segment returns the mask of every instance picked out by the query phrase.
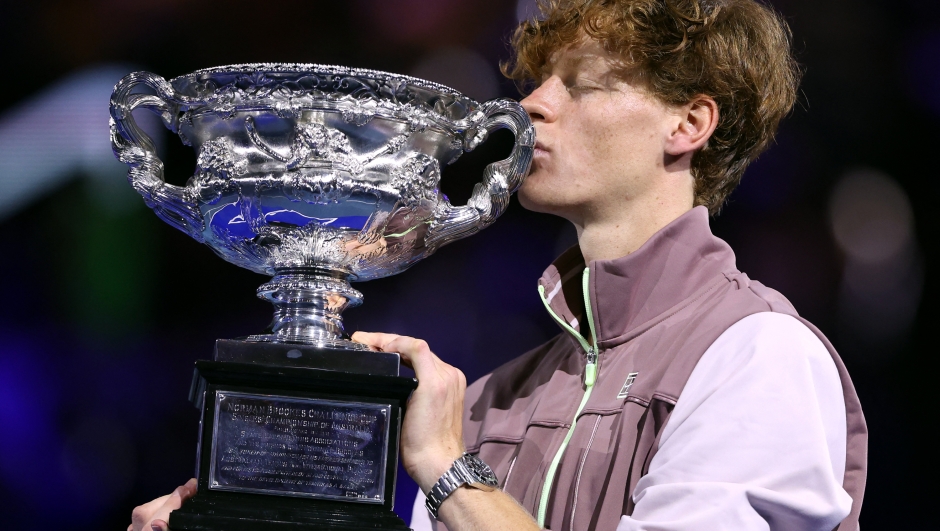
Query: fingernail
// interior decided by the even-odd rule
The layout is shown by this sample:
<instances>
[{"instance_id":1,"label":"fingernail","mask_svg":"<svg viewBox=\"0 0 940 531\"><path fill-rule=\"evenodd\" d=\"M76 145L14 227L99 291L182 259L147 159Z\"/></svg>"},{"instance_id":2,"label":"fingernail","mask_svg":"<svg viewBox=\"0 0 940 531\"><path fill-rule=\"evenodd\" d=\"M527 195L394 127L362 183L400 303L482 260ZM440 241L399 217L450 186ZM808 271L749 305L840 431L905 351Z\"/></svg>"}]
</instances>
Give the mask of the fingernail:
<instances>
[{"instance_id":1,"label":"fingernail","mask_svg":"<svg viewBox=\"0 0 940 531\"><path fill-rule=\"evenodd\" d=\"M151 524L151 530L154 531L167 531L167 529L161 525L155 522Z\"/></svg>"}]
</instances>

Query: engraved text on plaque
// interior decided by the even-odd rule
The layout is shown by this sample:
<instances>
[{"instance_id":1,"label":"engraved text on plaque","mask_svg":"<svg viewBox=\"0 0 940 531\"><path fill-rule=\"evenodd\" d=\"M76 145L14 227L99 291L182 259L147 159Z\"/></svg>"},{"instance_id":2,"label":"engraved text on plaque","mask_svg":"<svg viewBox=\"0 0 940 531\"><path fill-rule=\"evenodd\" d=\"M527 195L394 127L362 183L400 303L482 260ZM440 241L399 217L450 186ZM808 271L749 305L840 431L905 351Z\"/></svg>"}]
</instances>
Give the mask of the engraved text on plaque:
<instances>
[{"instance_id":1,"label":"engraved text on plaque","mask_svg":"<svg viewBox=\"0 0 940 531\"><path fill-rule=\"evenodd\" d=\"M384 503L385 475L391 405L251 394L218 390L216 394L215 426L208 488L213 489L377 503Z\"/></svg>"}]
</instances>

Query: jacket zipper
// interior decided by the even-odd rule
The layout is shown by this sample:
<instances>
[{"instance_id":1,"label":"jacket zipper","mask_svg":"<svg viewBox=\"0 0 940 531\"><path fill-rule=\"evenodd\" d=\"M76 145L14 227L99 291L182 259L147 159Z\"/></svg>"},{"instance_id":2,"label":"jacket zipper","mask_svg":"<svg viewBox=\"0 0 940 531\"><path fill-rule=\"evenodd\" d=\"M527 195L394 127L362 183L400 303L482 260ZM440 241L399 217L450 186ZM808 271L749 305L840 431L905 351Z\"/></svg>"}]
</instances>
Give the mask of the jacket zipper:
<instances>
[{"instance_id":1,"label":"jacket zipper","mask_svg":"<svg viewBox=\"0 0 940 531\"><path fill-rule=\"evenodd\" d=\"M518 455L514 455L511 460L509 465L508 470L501 487L504 491L505 490L514 468L515 463L517 459Z\"/></svg>"},{"instance_id":2,"label":"jacket zipper","mask_svg":"<svg viewBox=\"0 0 940 531\"><path fill-rule=\"evenodd\" d=\"M597 337L589 295L589 268L585 267L582 277L582 289L586 314L592 337L592 344L588 343L583 336L561 318L552 310L546 297L544 288L541 284L538 288L541 300L549 313L558 324L576 339L586 354L586 363L584 377L585 392L560 447L551 462L543 485L537 512L537 522L540 527L545 528L545 519L548 502L558 466L574 432L578 418L585 406L592 392L597 376Z\"/></svg>"},{"instance_id":3,"label":"jacket zipper","mask_svg":"<svg viewBox=\"0 0 940 531\"><path fill-rule=\"evenodd\" d=\"M578 470L575 479L575 485L572 505L569 523L569 529L575 529L574 525L578 499L580 483L586 459L595 439L601 418L601 416L597 416L589 441L583 452L578 466Z\"/></svg>"}]
</instances>

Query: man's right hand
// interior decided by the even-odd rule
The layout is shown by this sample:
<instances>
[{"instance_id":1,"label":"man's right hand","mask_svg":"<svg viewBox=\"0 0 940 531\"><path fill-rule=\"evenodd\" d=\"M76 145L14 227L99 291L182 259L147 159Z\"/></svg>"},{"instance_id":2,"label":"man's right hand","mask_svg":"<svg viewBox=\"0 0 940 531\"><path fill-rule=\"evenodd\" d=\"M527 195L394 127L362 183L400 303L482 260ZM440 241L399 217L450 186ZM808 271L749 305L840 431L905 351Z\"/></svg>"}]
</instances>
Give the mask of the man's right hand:
<instances>
[{"instance_id":1,"label":"man's right hand","mask_svg":"<svg viewBox=\"0 0 940 531\"><path fill-rule=\"evenodd\" d=\"M179 487L172 493L135 508L132 513L132 523L128 526L127 531L168 531L168 522L170 512L180 507L185 500L193 496L196 492L197 483L195 479L190 479L187 483Z\"/></svg>"}]
</instances>

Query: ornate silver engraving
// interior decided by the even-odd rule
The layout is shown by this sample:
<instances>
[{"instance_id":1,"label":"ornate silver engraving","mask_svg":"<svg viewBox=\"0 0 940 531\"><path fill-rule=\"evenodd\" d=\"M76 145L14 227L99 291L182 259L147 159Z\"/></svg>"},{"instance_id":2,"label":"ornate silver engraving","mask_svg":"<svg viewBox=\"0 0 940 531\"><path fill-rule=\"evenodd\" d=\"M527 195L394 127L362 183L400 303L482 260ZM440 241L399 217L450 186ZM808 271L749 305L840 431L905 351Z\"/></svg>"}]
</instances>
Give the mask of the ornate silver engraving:
<instances>
[{"instance_id":1,"label":"ornate silver engraving","mask_svg":"<svg viewBox=\"0 0 940 531\"><path fill-rule=\"evenodd\" d=\"M255 340L296 342L362 348L343 339L341 310L359 303L362 296L347 283L397 274L435 251L440 246L479 231L501 214L529 168L535 135L526 113L513 100L499 99L480 104L443 85L401 75L330 65L248 64L202 70L169 81L148 72L131 73L116 85L111 101L112 146L119 159L129 166L128 180L160 218L207 245L228 262L274 277L258 293L277 307L271 334L252 336ZM440 167L481 144L492 130L506 128L516 134L516 144L509 158L489 165L466 206L454 207L439 193ZM137 127L131 112L141 107L161 115L164 124L197 150L197 169L185 188L169 185L163 181L163 165L146 135ZM148 95L133 92L141 84L156 94Z\"/></svg>"},{"instance_id":2,"label":"ornate silver engraving","mask_svg":"<svg viewBox=\"0 0 940 531\"><path fill-rule=\"evenodd\" d=\"M247 160L236 155L233 150L231 141L226 138L213 139L204 143L197 158L196 166L198 173L207 172L226 180L238 177L246 172Z\"/></svg>"},{"instance_id":3,"label":"ornate silver engraving","mask_svg":"<svg viewBox=\"0 0 940 531\"><path fill-rule=\"evenodd\" d=\"M402 204L408 207L416 207L423 201L433 201L438 193L438 186L441 175L437 160L420 153L411 156L405 163L391 170L391 186L400 193Z\"/></svg>"}]
</instances>

